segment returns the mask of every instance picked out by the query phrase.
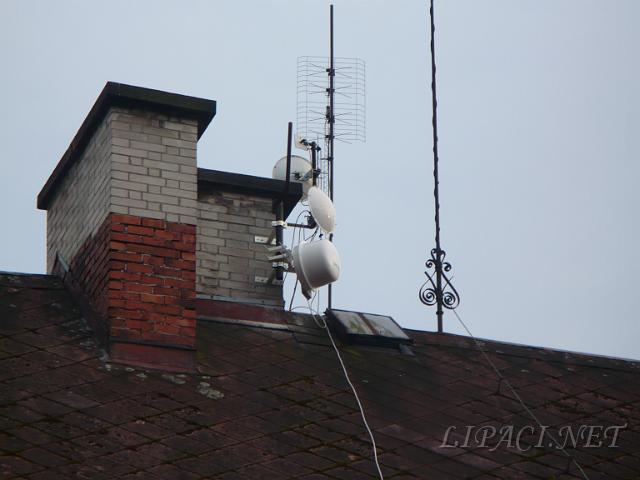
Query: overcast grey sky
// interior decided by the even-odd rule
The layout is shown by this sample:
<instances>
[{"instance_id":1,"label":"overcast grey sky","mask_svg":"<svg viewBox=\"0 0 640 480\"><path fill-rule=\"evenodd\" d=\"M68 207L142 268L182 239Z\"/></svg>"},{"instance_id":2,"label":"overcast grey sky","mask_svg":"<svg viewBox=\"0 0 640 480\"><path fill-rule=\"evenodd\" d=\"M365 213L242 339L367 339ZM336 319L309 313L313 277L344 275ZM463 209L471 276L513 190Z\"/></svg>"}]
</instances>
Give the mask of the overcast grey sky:
<instances>
[{"instance_id":1,"label":"overcast grey sky","mask_svg":"<svg viewBox=\"0 0 640 480\"><path fill-rule=\"evenodd\" d=\"M640 336L638 280L640 272L640 168L638 160L640 1L538 0L441 0L436 3L442 218L442 239L462 300L459 312L478 337L640 359ZM2 0L0 4L0 59L2 66L0 97L1 166L0 185L0 270L42 272L45 268L45 213L35 210L35 198L104 85L109 80L218 100L218 114L199 143L198 162L201 167L265 176L285 150L286 125L296 114L296 57L327 54L328 2L319 0L241 1L60 1ZM417 297L427 256L434 243L428 49L428 1L335 1L336 56L364 58L367 66L367 143L336 146L337 245L342 258L342 277L335 288L335 307L390 314L405 327L434 330L435 311L420 304ZM452 314L445 316L445 330L461 334Z\"/></svg>"}]
</instances>

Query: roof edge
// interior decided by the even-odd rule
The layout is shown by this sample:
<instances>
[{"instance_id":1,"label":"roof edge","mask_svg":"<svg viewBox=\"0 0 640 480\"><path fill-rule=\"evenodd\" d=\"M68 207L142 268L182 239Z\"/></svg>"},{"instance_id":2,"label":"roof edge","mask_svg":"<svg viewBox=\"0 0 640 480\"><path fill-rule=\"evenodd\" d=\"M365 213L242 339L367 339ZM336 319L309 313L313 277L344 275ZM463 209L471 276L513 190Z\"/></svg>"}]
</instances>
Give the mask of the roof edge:
<instances>
[{"instance_id":1,"label":"roof edge","mask_svg":"<svg viewBox=\"0 0 640 480\"><path fill-rule=\"evenodd\" d=\"M551 347L476 337L474 339L482 344L484 349L496 354L516 356L554 362L558 361L597 368L604 368L626 370L632 369L635 373L640 367L640 359L636 359L584 352ZM408 328L402 328L406 333L413 333L417 336L412 337L417 342L421 342L426 345L434 344L440 347L445 347L477 350L473 337L465 335L446 332L442 333ZM417 338L418 334L428 338Z\"/></svg>"},{"instance_id":2,"label":"roof edge","mask_svg":"<svg viewBox=\"0 0 640 480\"><path fill-rule=\"evenodd\" d=\"M198 123L198 140L204 132L216 113L216 102L211 100L113 82L107 82L70 144L40 192L37 199L37 209L46 210L60 183L68 171L79 158L99 124L107 113L110 108L116 106L149 110L174 116L195 119Z\"/></svg>"}]
</instances>

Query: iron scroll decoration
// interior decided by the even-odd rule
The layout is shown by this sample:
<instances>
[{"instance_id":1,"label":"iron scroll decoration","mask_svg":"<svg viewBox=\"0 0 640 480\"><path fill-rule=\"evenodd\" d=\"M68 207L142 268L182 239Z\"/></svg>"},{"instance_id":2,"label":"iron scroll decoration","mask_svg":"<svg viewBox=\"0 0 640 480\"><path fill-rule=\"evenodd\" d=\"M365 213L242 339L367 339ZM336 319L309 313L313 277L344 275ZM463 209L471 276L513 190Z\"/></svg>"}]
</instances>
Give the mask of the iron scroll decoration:
<instances>
[{"instance_id":1,"label":"iron scroll decoration","mask_svg":"<svg viewBox=\"0 0 640 480\"><path fill-rule=\"evenodd\" d=\"M424 262L427 270L424 272L427 278L419 290L419 297L421 302L428 306L433 306L438 304L438 298L442 298L441 305L445 308L450 309L454 309L458 307L460 303L460 297L447 274L452 268L449 262L444 261L446 254L444 250L433 248L431 251L431 258ZM437 283L438 272L444 281L439 289Z\"/></svg>"}]
</instances>

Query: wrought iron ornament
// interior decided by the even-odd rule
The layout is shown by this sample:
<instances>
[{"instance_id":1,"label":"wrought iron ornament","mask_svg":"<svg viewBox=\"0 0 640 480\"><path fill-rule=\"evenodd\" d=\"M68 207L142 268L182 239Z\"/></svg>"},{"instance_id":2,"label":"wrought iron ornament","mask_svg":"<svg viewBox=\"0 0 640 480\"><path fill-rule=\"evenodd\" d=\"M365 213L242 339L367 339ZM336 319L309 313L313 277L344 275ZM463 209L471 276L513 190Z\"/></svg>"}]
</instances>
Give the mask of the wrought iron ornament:
<instances>
[{"instance_id":1,"label":"wrought iron ornament","mask_svg":"<svg viewBox=\"0 0 640 480\"><path fill-rule=\"evenodd\" d=\"M460 297L447 274L451 269L450 263L444 261L446 253L441 249L440 238L440 215L438 161L437 106L436 85L435 40L434 9L434 0L430 0L431 41L430 45L431 63L432 124L433 130L434 188L435 210L435 239L436 247L431 250L431 257L424 265L428 268L425 272L427 279L420 289L419 296L422 303L428 306L437 306L436 312L438 324L438 332L443 332L443 308L454 309L460 304Z\"/></svg>"},{"instance_id":2,"label":"wrought iron ornament","mask_svg":"<svg viewBox=\"0 0 640 480\"><path fill-rule=\"evenodd\" d=\"M440 292L443 307L449 309L456 309L460 302L460 298L458 293L447 274L452 268L449 262L444 261L447 252L440 250L439 253L435 248L431 250L431 258L425 262L427 279L420 289L419 295L422 303L428 306L433 306L438 304L438 292ZM437 279L439 270L441 277L444 281L439 289Z\"/></svg>"}]
</instances>

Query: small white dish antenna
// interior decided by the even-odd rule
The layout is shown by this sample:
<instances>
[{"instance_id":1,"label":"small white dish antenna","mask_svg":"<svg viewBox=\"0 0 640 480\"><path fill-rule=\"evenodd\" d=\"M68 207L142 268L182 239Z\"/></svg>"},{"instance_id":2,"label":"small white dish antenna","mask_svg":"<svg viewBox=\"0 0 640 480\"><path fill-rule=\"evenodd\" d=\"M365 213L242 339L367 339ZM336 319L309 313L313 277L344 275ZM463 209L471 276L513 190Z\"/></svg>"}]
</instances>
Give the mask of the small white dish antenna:
<instances>
[{"instance_id":1,"label":"small white dish antenna","mask_svg":"<svg viewBox=\"0 0 640 480\"><path fill-rule=\"evenodd\" d=\"M326 239L321 240L301 243L292 250L293 266L299 280L303 294L309 300L316 289L328 284L332 283L338 280L340 273L341 265L339 255L333 243Z\"/></svg>"},{"instance_id":2,"label":"small white dish antenna","mask_svg":"<svg viewBox=\"0 0 640 480\"><path fill-rule=\"evenodd\" d=\"M327 233L331 233L335 230L336 212L334 205L329 196L316 186L311 186L308 191L307 194L310 210L313 217L319 226Z\"/></svg>"},{"instance_id":3,"label":"small white dish antenna","mask_svg":"<svg viewBox=\"0 0 640 480\"><path fill-rule=\"evenodd\" d=\"M295 145L298 149L305 150L305 151L309 149L309 145L302 135L298 134L295 137Z\"/></svg>"},{"instance_id":4,"label":"small white dish antenna","mask_svg":"<svg viewBox=\"0 0 640 480\"><path fill-rule=\"evenodd\" d=\"M303 199L306 199L308 191L312 185L312 177L313 175L311 163L303 157L296 155L291 155L290 176L290 182L302 183L303 189ZM284 181L286 181L287 157L285 156L278 160L273 168L272 178Z\"/></svg>"}]
</instances>

